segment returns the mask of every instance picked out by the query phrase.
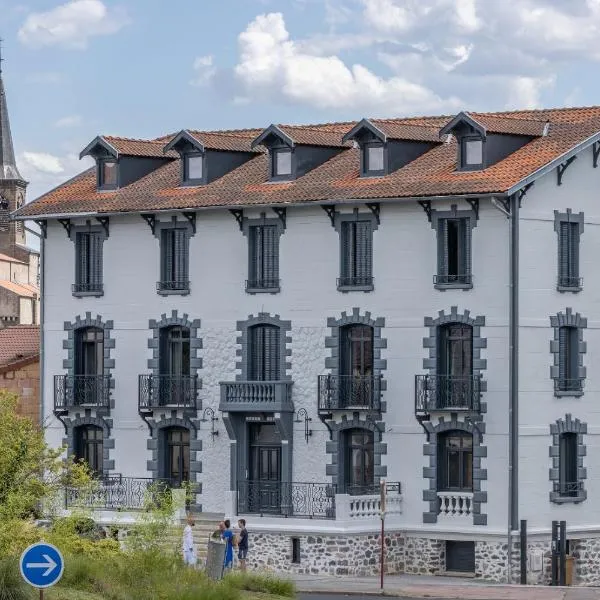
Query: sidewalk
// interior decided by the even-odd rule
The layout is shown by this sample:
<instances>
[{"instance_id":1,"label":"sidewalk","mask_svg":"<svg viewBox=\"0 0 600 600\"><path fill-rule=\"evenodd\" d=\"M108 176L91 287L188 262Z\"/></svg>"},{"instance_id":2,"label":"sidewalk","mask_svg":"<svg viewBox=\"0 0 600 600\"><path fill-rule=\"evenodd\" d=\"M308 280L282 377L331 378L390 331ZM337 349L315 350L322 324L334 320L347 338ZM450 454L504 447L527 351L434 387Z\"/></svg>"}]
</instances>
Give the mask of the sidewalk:
<instances>
[{"instance_id":1,"label":"sidewalk","mask_svg":"<svg viewBox=\"0 0 600 600\"><path fill-rule=\"evenodd\" d=\"M384 594L390 596L404 596L410 598L421 598L453 600L600 600L600 588L529 586L489 584L478 580L449 577L416 576L410 575L386 576L384 584ZM290 577L295 581L298 592L351 594L366 595L381 595L379 579L375 577L340 577L317 575L294 575Z\"/></svg>"}]
</instances>

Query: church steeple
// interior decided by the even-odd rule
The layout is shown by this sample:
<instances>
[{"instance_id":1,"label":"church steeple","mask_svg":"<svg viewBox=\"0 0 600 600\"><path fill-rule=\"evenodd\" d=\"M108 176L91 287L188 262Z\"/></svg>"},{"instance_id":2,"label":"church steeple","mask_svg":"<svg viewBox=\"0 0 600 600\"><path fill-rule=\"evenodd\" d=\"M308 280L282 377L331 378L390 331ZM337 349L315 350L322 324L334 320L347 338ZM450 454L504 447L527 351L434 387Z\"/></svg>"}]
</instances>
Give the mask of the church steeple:
<instances>
[{"instance_id":1,"label":"church steeple","mask_svg":"<svg viewBox=\"0 0 600 600\"><path fill-rule=\"evenodd\" d=\"M4 86L2 75L2 56L1 39L0 41L0 180L12 180L23 181L16 164L12 137L10 127L8 111Z\"/></svg>"}]
</instances>

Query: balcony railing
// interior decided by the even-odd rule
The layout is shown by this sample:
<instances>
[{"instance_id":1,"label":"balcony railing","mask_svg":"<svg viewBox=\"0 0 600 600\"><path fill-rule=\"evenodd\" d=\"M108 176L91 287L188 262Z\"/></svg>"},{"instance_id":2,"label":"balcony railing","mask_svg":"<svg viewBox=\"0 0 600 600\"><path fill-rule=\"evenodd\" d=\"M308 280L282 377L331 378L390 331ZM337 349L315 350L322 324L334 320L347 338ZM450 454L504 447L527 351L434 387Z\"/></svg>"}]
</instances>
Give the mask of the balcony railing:
<instances>
[{"instance_id":1,"label":"balcony railing","mask_svg":"<svg viewBox=\"0 0 600 600\"><path fill-rule=\"evenodd\" d=\"M581 277L563 276L559 276L557 282L557 287L560 289L566 289L581 290L583 287L583 278Z\"/></svg>"},{"instance_id":2,"label":"balcony railing","mask_svg":"<svg viewBox=\"0 0 600 600\"><path fill-rule=\"evenodd\" d=\"M558 494L562 497L576 497L580 495L583 491L583 481L566 482L562 481L553 481L553 491Z\"/></svg>"},{"instance_id":3,"label":"balcony railing","mask_svg":"<svg viewBox=\"0 0 600 600\"><path fill-rule=\"evenodd\" d=\"M583 393L584 379L582 378L558 378L554 380L554 388L556 393L567 394L571 393L574 394L579 394Z\"/></svg>"},{"instance_id":4,"label":"balcony railing","mask_svg":"<svg viewBox=\"0 0 600 600\"><path fill-rule=\"evenodd\" d=\"M72 284L72 294L103 294L103 283L92 283L89 282L85 283L78 283Z\"/></svg>"},{"instance_id":5,"label":"balcony railing","mask_svg":"<svg viewBox=\"0 0 600 600\"><path fill-rule=\"evenodd\" d=\"M372 289L374 284L374 278L371 276L342 276L337 279L337 288L357 288L361 289L365 288Z\"/></svg>"},{"instance_id":6,"label":"balcony railing","mask_svg":"<svg viewBox=\"0 0 600 600\"><path fill-rule=\"evenodd\" d=\"M158 292L164 292L168 293L171 292L188 293L190 290L190 284L189 280L174 280L172 281L158 281L156 285Z\"/></svg>"},{"instance_id":7,"label":"balcony railing","mask_svg":"<svg viewBox=\"0 0 600 600\"><path fill-rule=\"evenodd\" d=\"M480 412L481 379L479 375L464 376L442 375L415 375L415 411L417 415L433 411L456 410Z\"/></svg>"},{"instance_id":8,"label":"balcony railing","mask_svg":"<svg viewBox=\"0 0 600 600\"><path fill-rule=\"evenodd\" d=\"M228 412L241 411L293 411L292 394L292 388L293 382L289 381L237 381L235 382L220 382L221 390L220 410Z\"/></svg>"},{"instance_id":9,"label":"balcony railing","mask_svg":"<svg viewBox=\"0 0 600 600\"><path fill-rule=\"evenodd\" d=\"M336 489L335 485L327 483L311 483L256 481L240 481L237 485L237 514L251 514L270 515L294 518L310 518L335 519L335 501Z\"/></svg>"},{"instance_id":10,"label":"balcony railing","mask_svg":"<svg viewBox=\"0 0 600 600\"><path fill-rule=\"evenodd\" d=\"M438 512L441 519L457 519L468 518L472 516L473 506L473 496L472 492L461 492L463 491L450 492L442 491L437 493L439 504Z\"/></svg>"},{"instance_id":11,"label":"balcony railing","mask_svg":"<svg viewBox=\"0 0 600 600\"><path fill-rule=\"evenodd\" d=\"M107 408L110 406L109 402L111 377L107 375L56 375L54 379L54 405L55 411L65 411L72 407L85 406L100 408Z\"/></svg>"},{"instance_id":12,"label":"balcony railing","mask_svg":"<svg viewBox=\"0 0 600 600\"><path fill-rule=\"evenodd\" d=\"M264 291L275 292L279 291L280 287L280 279L276 278L260 278L256 279L252 279L246 280L246 284L245 287L246 291L250 293L258 291Z\"/></svg>"},{"instance_id":13,"label":"balcony railing","mask_svg":"<svg viewBox=\"0 0 600 600\"><path fill-rule=\"evenodd\" d=\"M199 381L197 376L184 376L141 374L139 378L139 410L142 412L164 407L190 409L194 410L198 408L197 392L199 388Z\"/></svg>"},{"instance_id":14,"label":"balcony railing","mask_svg":"<svg viewBox=\"0 0 600 600\"><path fill-rule=\"evenodd\" d=\"M320 375L318 379L318 405L319 411L326 412L337 410L354 410L381 411L381 376L324 375Z\"/></svg>"},{"instance_id":15,"label":"balcony railing","mask_svg":"<svg viewBox=\"0 0 600 600\"><path fill-rule=\"evenodd\" d=\"M75 488L65 488L65 508L83 508L113 510L134 509L145 509L169 489L169 482L158 479L124 477L117 475L104 477L92 482L90 487L85 489Z\"/></svg>"},{"instance_id":16,"label":"balcony railing","mask_svg":"<svg viewBox=\"0 0 600 600\"><path fill-rule=\"evenodd\" d=\"M438 274L433 276L434 285L441 286L450 286L454 285L461 286L471 286L473 281L472 274Z\"/></svg>"}]
</instances>

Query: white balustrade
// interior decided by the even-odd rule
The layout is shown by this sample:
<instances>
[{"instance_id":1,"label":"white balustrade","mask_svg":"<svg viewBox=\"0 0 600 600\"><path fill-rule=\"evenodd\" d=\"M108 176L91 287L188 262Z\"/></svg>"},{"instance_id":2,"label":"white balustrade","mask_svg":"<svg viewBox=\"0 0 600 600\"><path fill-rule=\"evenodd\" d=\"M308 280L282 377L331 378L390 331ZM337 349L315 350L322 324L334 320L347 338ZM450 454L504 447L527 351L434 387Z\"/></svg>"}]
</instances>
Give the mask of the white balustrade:
<instances>
[{"instance_id":1,"label":"white balustrade","mask_svg":"<svg viewBox=\"0 0 600 600\"><path fill-rule=\"evenodd\" d=\"M345 494L338 494L336 497L336 519L341 521L365 519L380 518L381 514L381 500L379 495L364 495L356 496ZM393 515L398 515L402 513L402 496L399 494L389 494L386 499L386 516Z\"/></svg>"},{"instance_id":2,"label":"white balustrade","mask_svg":"<svg viewBox=\"0 0 600 600\"><path fill-rule=\"evenodd\" d=\"M469 518L472 516L473 498L473 494L468 492L438 492L437 496L440 502L439 513L440 518L457 519Z\"/></svg>"}]
</instances>

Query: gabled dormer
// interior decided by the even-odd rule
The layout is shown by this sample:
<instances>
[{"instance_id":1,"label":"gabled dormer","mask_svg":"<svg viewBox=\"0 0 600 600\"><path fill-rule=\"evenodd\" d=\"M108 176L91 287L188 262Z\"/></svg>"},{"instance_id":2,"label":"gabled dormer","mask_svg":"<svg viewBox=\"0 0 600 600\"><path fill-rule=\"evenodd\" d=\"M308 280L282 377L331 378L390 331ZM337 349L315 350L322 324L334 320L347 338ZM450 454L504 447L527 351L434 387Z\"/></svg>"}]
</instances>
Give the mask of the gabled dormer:
<instances>
[{"instance_id":1,"label":"gabled dormer","mask_svg":"<svg viewBox=\"0 0 600 600\"><path fill-rule=\"evenodd\" d=\"M175 153L165 156L163 152L163 144L159 142L107 136L97 136L80 154L80 159L86 156L90 156L96 161L97 187L98 191L113 191L126 186L140 179L176 157Z\"/></svg>"},{"instance_id":2,"label":"gabled dormer","mask_svg":"<svg viewBox=\"0 0 600 600\"><path fill-rule=\"evenodd\" d=\"M206 184L206 170L205 166L206 156L206 151L203 143L186 130L181 130L164 148L165 153L173 150L178 153L181 159L181 184L184 186L194 186Z\"/></svg>"},{"instance_id":3,"label":"gabled dormer","mask_svg":"<svg viewBox=\"0 0 600 600\"><path fill-rule=\"evenodd\" d=\"M510 155L536 137L544 135L544 123L538 120L532 120L484 114L480 115L471 115L465 112L461 112L442 128L439 133L440 137L451 135L455 137L457 144L457 171L468 171L481 170L491 166Z\"/></svg>"},{"instance_id":4,"label":"gabled dormer","mask_svg":"<svg viewBox=\"0 0 600 600\"><path fill-rule=\"evenodd\" d=\"M272 124L251 142L253 148L261 145L267 149L269 158L269 181L289 181L294 180L304 175L311 170L319 166L341 151L346 145L341 141L338 133L313 126L300 126L278 125Z\"/></svg>"},{"instance_id":5,"label":"gabled dormer","mask_svg":"<svg viewBox=\"0 0 600 600\"><path fill-rule=\"evenodd\" d=\"M360 149L360 177L378 177L387 175L411 162L426 152L439 142L436 132L430 127L411 124L401 120L375 120L363 119L342 137L344 142L351 141L358 145Z\"/></svg>"}]
</instances>

